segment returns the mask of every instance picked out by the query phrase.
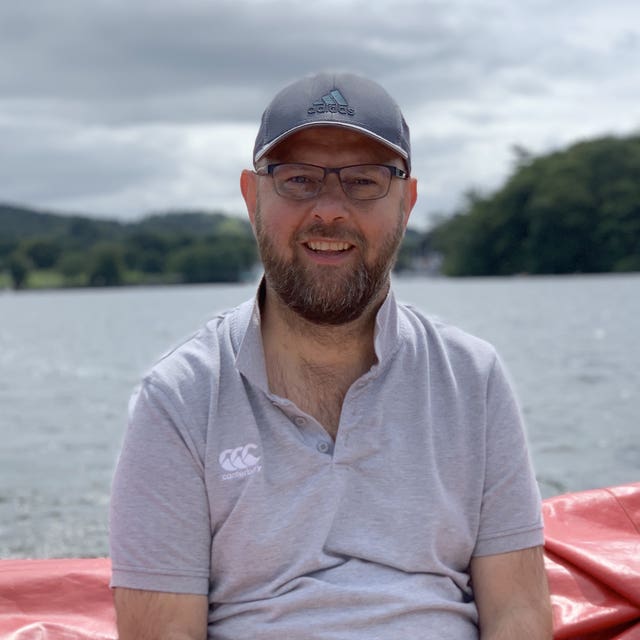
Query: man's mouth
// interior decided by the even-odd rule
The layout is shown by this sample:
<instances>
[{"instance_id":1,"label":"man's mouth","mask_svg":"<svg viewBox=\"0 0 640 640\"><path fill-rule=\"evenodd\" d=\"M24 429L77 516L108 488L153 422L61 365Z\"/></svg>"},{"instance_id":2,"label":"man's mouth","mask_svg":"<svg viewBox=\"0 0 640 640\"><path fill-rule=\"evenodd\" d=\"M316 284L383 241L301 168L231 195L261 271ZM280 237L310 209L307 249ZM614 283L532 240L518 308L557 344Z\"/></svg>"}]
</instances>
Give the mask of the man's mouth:
<instances>
[{"instance_id":1,"label":"man's mouth","mask_svg":"<svg viewBox=\"0 0 640 640\"><path fill-rule=\"evenodd\" d=\"M305 243L308 248L315 252L339 252L346 251L352 248L353 245L347 242L339 241L310 241Z\"/></svg>"}]
</instances>

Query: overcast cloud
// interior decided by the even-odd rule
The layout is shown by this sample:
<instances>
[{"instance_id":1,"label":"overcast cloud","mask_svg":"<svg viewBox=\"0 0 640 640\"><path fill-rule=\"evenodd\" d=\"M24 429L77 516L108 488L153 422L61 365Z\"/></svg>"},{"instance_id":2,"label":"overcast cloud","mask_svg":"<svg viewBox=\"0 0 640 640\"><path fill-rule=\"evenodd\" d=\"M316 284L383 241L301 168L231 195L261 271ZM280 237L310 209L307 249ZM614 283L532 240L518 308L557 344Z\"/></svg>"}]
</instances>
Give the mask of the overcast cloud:
<instances>
[{"instance_id":1,"label":"overcast cloud","mask_svg":"<svg viewBox=\"0 0 640 640\"><path fill-rule=\"evenodd\" d=\"M321 69L350 70L368 75L385 86L401 105L411 128L414 174L420 179L420 196L413 223L423 228L436 213L452 213L470 188L488 191L497 188L513 168L513 144L539 154L581 139L640 131L640 2L636 0L424 0L313 0L308 2L253 0L31 0L0 3L0 201L54 210L130 219L152 211L197 208L243 214L237 176L248 165L261 112L273 94L293 78Z\"/></svg>"}]
</instances>

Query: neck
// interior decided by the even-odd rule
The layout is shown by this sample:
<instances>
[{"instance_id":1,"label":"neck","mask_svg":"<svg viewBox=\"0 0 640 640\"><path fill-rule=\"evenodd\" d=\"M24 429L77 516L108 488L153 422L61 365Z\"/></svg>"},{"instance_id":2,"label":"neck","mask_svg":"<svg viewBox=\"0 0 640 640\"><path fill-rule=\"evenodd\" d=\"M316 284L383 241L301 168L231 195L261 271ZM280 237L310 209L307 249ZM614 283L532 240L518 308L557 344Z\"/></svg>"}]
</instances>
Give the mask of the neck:
<instances>
[{"instance_id":1,"label":"neck","mask_svg":"<svg viewBox=\"0 0 640 640\"><path fill-rule=\"evenodd\" d=\"M321 325L308 321L283 304L275 292L267 284L261 312L262 318L262 333L265 355L287 363L295 370L302 366L311 366L340 370L353 370L354 379L366 371L375 362L374 337L376 315L388 291L388 286L383 289L378 297L370 303L360 317L351 322L340 325Z\"/></svg>"}]
</instances>

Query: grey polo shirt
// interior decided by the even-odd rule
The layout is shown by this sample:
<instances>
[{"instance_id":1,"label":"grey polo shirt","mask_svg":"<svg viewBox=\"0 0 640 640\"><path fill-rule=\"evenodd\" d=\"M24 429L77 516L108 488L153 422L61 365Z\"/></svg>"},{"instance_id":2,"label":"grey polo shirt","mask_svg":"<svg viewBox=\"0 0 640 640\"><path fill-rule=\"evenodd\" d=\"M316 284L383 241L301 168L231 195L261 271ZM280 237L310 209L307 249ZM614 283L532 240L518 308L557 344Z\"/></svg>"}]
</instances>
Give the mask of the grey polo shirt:
<instances>
[{"instance_id":1,"label":"grey polo shirt","mask_svg":"<svg viewBox=\"0 0 640 640\"><path fill-rule=\"evenodd\" d=\"M165 357L147 375L131 401L130 421L114 480L111 508L112 586L209 595L209 637L222 640L343 639L478 639L477 615L468 573L470 558L543 544L539 494L527 451L518 408L501 365L490 345L457 329L430 320L411 307L398 304L391 292L378 313L375 335L376 364L348 389L335 444L317 421L290 402L269 392L262 349L258 303L252 300L211 320L201 331Z\"/></svg>"}]
</instances>

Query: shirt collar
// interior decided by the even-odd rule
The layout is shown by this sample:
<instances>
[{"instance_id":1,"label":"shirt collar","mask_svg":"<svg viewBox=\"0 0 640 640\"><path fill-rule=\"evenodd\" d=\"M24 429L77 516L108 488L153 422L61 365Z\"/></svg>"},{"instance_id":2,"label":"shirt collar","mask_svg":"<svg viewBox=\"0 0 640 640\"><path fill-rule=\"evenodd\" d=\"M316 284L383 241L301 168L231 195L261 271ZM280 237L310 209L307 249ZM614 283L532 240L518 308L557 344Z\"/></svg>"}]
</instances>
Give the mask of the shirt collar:
<instances>
[{"instance_id":1,"label":"shirt collar","mask_svg":"<svg viewBox=\"0 0 640 640\"><path fill-rule=\"evenodd\" d=\"M246 302L236 309L232 330L232 338L234 350L236 354L236 366L239 372L250 382L268 393L268 385L261 330L260 302L264 294L264 281L262 281L254 298ZM398 305L393 291L389 291L376 316L376 324L374 334L374 347L378 362L375 369L383 367L396 351L399 345L400 330Z\"/></svg>"}]
</instances>

